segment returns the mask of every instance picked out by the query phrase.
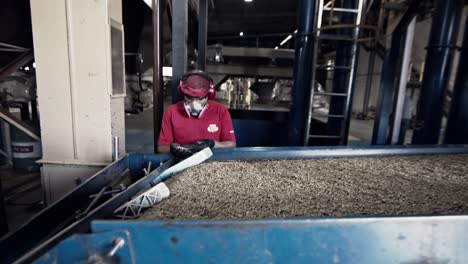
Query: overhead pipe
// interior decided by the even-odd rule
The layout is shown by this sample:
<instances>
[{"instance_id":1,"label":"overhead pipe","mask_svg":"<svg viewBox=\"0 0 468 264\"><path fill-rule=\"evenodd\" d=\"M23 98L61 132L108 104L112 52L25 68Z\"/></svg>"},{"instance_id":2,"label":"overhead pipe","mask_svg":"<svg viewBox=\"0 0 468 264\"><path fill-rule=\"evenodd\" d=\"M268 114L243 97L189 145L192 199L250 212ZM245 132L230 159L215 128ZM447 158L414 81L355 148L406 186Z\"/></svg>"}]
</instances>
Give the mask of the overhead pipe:
<instances>
[{"instance_id":1,"label":"overhead pipe","mask_svg":"<svg viewBox=\"0 0 468 264\"><path fill-rule=\"evenodd\" d=\"M454 86L454 91L452 104L446 131L444 143L447 144L468 144L468 64L466 63L468 60L468 17L465 23L465 30L462 49L460 55L457 74Z\"/></svg>"},{"instance_id":2,"label":"overhead pipe","mask_svg":"<svg viewBox=\"0 0 468 264\"><path fill-rule=\"evenodd\" d=\"M418 104L416 126L413 133L412 144L437 144L439 140L443 110L444 99L450 75L451 64L455 48L460 19L464 4L464 0L453 0L449 1L443 0L437 0L433 16L431 30L425 63L424 75L421 92Z\"/></svg>"},{"instance_id":3,"label":"overhead pipe","mask_svg":"<svg viewBox=\"0 0 468 264\"><path fill-rule=\"evenodd\" d=\"M153 120L154 134L153 138L154 142L154 152L157 153L158 141L162 122L163 110L163 78L162 74L163 58L162 30L163 22L163 15L165 11L166 3L167 0L152 0L153 8L152 18L153 30Z\"/></svg>"},{"instance_id":4,"label":"overhead pipe","mask_svg":"<svg viewBox=\"0 0 468 264\"><path fill-rule=\"evenodd\" d=\"M314 26L315 4L315 0L300 0L300 11L298 27L298 32L296 35L294 69L293 77L294 81L292 92L293 99L289 119L288 142L290 146L299 146L304 144L306 137L309 137L305 134L310 99L313 79L312 74L312 68L314 48L314 38L313 34Z\"/></svg>"}]
</instances>

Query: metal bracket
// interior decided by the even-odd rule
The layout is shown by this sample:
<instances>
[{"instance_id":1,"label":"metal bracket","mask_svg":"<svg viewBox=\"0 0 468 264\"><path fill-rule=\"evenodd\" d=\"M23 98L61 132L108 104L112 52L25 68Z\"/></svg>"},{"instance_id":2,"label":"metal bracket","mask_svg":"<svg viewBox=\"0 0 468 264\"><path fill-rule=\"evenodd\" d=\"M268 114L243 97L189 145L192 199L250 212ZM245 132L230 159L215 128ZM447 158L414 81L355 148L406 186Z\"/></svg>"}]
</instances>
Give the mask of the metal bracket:
<instances>
[{"instance_id":1,"label":"metal bracket","mask_svg":"<svg viewBox=\"0 0 468 264\"><path fill-rule=\"evenodd\" d=\"M153 187L139 195L123 205L119 207L114 211L114 215L123 219L134 218L138 218L142 210L152 206L169 196L170 192L166 185L162 181L181 171L199 164L210 158L213 154L210 148L206 148L188 158L167 169L150 183ZM147 175L149 173L151 165L151 161L149 161L147 169L143 169Z\"/></svg>"},{"instance_id":2,"label":"metal bracket","mask_svg":"<svg viewBox=\"0 0 468 264\"><path fill-rule=\"evenodd\" d=\"M74 235L65 240L45 254L35 261L35 263L43 264L50 263L132 263L136 263L135 258L135 254L129 231L115 231L113 232L106 232L91 234L86 234Z\"/></svg>"}]
</instances>

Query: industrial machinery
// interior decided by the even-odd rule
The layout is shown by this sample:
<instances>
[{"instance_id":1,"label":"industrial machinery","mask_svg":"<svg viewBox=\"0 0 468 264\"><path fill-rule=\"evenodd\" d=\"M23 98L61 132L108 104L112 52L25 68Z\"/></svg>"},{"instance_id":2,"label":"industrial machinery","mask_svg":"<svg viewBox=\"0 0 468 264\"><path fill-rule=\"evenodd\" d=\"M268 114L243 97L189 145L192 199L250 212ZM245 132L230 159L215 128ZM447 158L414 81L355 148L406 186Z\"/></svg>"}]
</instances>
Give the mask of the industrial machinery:
<instances>
[{"instance_id":1,"label":"industrial machinery","mask_svg":"<svg viewBox=\"0 0 468 264\"><path fill-rule=\"evenodd\" d=\"M15 260L20 262L55 263L84 262L99 263L149 263L157 261L196 262L264 262L399 263L467 263L468 256L465 252L467 216L458 214L453 216L434 216L426 215L397 217L393 216L377 217L372 215L356 218L290 218L246 220L224 220L210 221L202 220L180 221L107 221L113 218L113 212L130 199L160 180L165 171L179 163L168 155L144 155L130 154L109 165L64 197L44 210L15 232L9 234L0 240L1 262L8 263ZM363 148L329 147L246 148L213 150L212 161L239 161L310 159L327 158L331 159L354 158L355 163L367 157L408 156L447 155L459 155L463 159L468 153L468 148L461 146L419 146L406 148L384 147L367 147ZM130 179L127 188L111 189L122 177ZM77 217L75 212L81 208L87 209ZM435 171L445 171L441 167Z\"/></svg>"},{"instance_id":2,"label":"industrial machinery","mask_svg":"<svg viewBox=\"0 0 468 264\"><path fill-rule=\"evenodd\" d=\"M468 263L467 244L468 212L467 177L468 147L464 145L423 145L403 147L271 147L216 149L210 160L195 169L211 179L197 181L200 175L190 175L190 170L177 174L181 165L189 159L181 161L168 155L128 154L116 160L42 211L17 230L0 239L1 262L38 263L62 263L79 262L96 263L213 262L360 263ZM346 144L348 132L360 31L365 0L346 1L344 6L334 6L335 1L326 2L303 1L299 9L301 19L296 31L296 57L291 50L271 49L254 49L254 55L270 58L283 56L290 61L295 57L294 67L277 67L276 61L250 67L237 67L234 57L251 57L253 49L215 46L212 60L208 59L205 71L216 74L221 81L228 75L237 82L236 88L226 87L226 94L237 110L231 112L235 129L244 132L237 137L238 146L249 145L251 139L257 145L309 145L311 139L326 139L335 144ZM378 115L375 132L376 144L383 144L387 136L390 112L385 105L391 104L396 63L401 47L399 37L416 14L417 1L411 1L395 30L392 46L385 61ZM172 1L172 30L173 66L172 99L177 100L177 80L193 62L187 62L187 25L179 21L188 21L185 1ZM292 104L291 111L247 111L251 104L247 87L256 86L248 81L256 75L259 87L264 82L275 98ZM198 209L203 217L158 217L145 221L127 221L155 202L168 195L168 200L180 211ZM426 117L415 132L421 133L421 143L434 144L433 139L439 136L440 126L430 123L432 109L442 109L429 103L419 110L419 117ZM162 111L161 57L154 51L154 106L155 131ZM336 47L336 60L319 65L316 57L319 38L342 41ZM269 161L249 168L261 174L262 169L274 171L268 181L250 181L251 189L232 192L233 186L241 184L255 174L242 167L247 164ZM319 68L332 69L334 73L333 90L311 89ZM164 194L154 199L153 188L177 179L191 181L193 188L176 190L172 195L164 188ZM139 70L138 80L134 78L129 110L140 111L139 103L150 97L144 93ZM267 217L241 217L256 215L239 209L242 203L256 204L258 210L270 210ZM439 99L436 82L429 79L439 74L427 74L423 85L430 88L424 97ZM229 204L220 195L206 203L195 195L213 191L230 195ZM328 28L322 24L323 13L340 13L340 28L332 24L334 16L330 15ZM449 0L446 10L443 0L438 0L438 12L462 9ZM434 43L428 48L441 50L455 47L451 42ZM204 70L206 33L198 47ZM424 210L414 193L426 195L423 202L438 210ZM216 186L217 175L229 173L233 177L225 177L229 182ZM193 192L185 208L182 200L173 199ZM161 16L153 12L156 37ZM428 73L437 73L434 67L451 63L430 63ZM278 205L293 204L302 212L284 209ZM165 51L155 36L153 50ZM171 207L163 201L150 209ZM207 164L218 166L216 171L203 170ZM303 195L295 197L290 189L301 189ZM387 192L390 188L405 186L397 193ZM199 23L200 32L206 32L206 23ZM328 105L330 110L325 112L315 111ZM320 188L303 188L313 182ZM315 13L320 21L314 31ZM327 181L334 181L334 188L327 188ZM434 19L434 25L450 25ZM324 128L315 124L314 120L327 124ZM406 205L413 210L400 210L400 205ZM288 90L292 85L292 100L288 98ZM276 193L288 193L285 200ZM445 187L456 184L456 191ZM310 206L316 201L322 208ZM273 189L271 183L282 182ZM261 72L251 75L252 68ZM429 185L428 192L419 192ZM448 11L443 18L452 17ZM343 199L354 203L345 205ZM316 102L326 97L325 103ZM391 207L392 211L379 211ZM355 193L363 195L358 200ZM282 165L290 169L278 169Z\"/></svg>"},{"instance_id":3,"label":"industrial machinery","mask_svg":"<svg viewBox=\"0 0 468 264\"><path fill-rule=\"evenodd\" d=\"M126 77L126 85L125 108L125 112L130 113L137 113L141 112L145 109L151 108L153 105L153 99L152 97L153 93L152 86L152 82L147 81L139 79L138 76L128 75Z\"/></svg>"},{"instance_id":4,"label":"industrial machinery","mask_svg":"<svg viewBox=\"0 0 468 264\"><path fill-rule=\"evenodd\" d=\"M0 99L3 104L7 104L13 107L17 104L24 103L28 103L36 99L36 87L35 74L27 73L23 71L18 71L11 75L12 76L7 77L0 81Z\"/></svg>"}]
</instances>

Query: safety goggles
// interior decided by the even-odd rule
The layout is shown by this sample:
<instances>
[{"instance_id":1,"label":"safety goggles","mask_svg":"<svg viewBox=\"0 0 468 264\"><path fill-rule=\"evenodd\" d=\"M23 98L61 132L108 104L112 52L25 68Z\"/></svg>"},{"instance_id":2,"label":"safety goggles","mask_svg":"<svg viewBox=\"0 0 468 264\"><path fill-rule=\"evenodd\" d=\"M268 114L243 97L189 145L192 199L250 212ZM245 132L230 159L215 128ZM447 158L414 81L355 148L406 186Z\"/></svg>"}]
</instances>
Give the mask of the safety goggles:
<instances>
[{"instance_id":1,"label":"safety goggles","mask_svg":"<svg viewBox=\"0 0 468 264\"><path fill-rule=\"evenodd\" d=\"M189 100L191 101L196 100L200 101L205 99L209 96L208 95L202 96L204 97L200 97L190 96L185 94L184 97Z\"/></svg>"}]
</instances>

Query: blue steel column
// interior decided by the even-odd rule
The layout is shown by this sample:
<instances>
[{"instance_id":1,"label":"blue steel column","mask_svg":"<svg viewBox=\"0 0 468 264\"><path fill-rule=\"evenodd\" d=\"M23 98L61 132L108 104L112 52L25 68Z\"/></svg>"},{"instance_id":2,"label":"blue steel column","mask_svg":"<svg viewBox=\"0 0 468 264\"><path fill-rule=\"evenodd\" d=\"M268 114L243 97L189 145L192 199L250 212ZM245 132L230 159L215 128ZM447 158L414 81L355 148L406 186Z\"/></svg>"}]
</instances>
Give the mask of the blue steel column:
<instances>
[{"instance_id":1,"label":"blue steel column","mask_svg":"<svg viewBox=\"0 0 468 264\"><path fill-rule=\"evenodd\" d=\"M375 63L375 59L377 51L376 50L376 44L372 44L369 53L368 70L366 84L363 103L362 114L362 119L366 119L368 115L369 106L371 90L372 88L372 81L374 73Z\"/></svg>"},{"instance_id":2,"label":"blue steel column","mask_svg":"<svg viewBox=\"0 0 468 264\"><path fill-rule=\"evenodd\" d=\"M172 102L175 103L182 99L178 91L178 84L181 78L187 69L187 26L188 12L187 1L172 1Z\"/></svg>"},{"instance_id":3,"label":"blue steel column","mask_svg":"<svg viewBox=\"0 0 468 264\"><path fill-rule=\"evenodd\" d=\"M206 57L207 34L208 7L208 5L207 1L209 0L199 0L199 4L198 27L198 52L197 65L197 69L205 71Z\"/></svg>"},{"instance_id":4,"label":"blue steel column","mask_svg":"<svg viewBox=\"0 0 468 264\"><path fill-rule=\"evenodd\" d=\"M417 121L412 140L412 144L438 144L443 110L444 98L450 75L450 69L458 31L461 14L464 4L464 0L453 0L449 1L443 0L438 0L434 12L426 58L421 94L418 102Z\"/></svg>"},{"instance_id":5,"label":"blue steel column","mask_svg":"<svg viewBox=\"0 0 468 264\"><path fill-rule=\"evenodd\" d=\"M465 23L465 31L462 50L460 56L457 75L455 82L453 99L445 137L444 143L449 144L468 144L468 64L465 62L468 62L468 17Z\"/></svg>"},{"instance_id":6,"label":"blue steel column","mask_svg":"<svg viewBox=\"0 0 468 264\"><path fill-rule=\"evenodd\" d=\"M399 31L392 34L391 47L389 51L386 51L382 68L382 74L376 110L376 115L373 132L372 141L372 145L384 145L387 141L387 135L390 121L390 117L392 110L393 94L394 94L397 72L397 68L399 61L403 32Z\"/></svg>"},{"instance_id":7,"label":"blue steel column","mask_svg":"<svg viewBox=\"0 0 468 264\"><path fill-rule=\"evenodd\" d=\"M392 112L392 108L393 98L395 90L397 78L397 71L400 60L401 49L403 37L409 24L416 15L424 1L416 0L412 0L409 5L408 9L402 17L398 25L392 33L392 38L390 50L386 51L382 69L382 73L376 111L375 121L373 130L372 143L374 145L383 145L387 143L387 139L390 120L390 116Z\"/></svg>"},{"instance_id":8,"label":"blue steel column","mask_svg":"<svg viewBox=\"0 0 468 264\"><path fill-rule=\"evenodd\" d=\"M162 38L163 16L165 12L166 8L166 0L152 0L153 11L152 15L153 35L153 103L153 119L154 135L153 137L154 153L157 153L158 141L161 127L162 123L163 109L163 79L162 75L163 59L163 43ZM139 76L141 79L141 72Z\"/></svg>"},{"instance_id":9,"label":"blue steel column","mask_svg":"<svg viewBox=\"0 0 468 264\"><path fill-rule=\"evenodd\" d=\"M294 83L292 92L293 100L290 113L289 124L289 132L288 139L289 145L294 146L303 145L305 137L305 128L308 113L311 90L311 76L313 59L314 45L313 46L314 39L313 32L314 26L315 0L302 0L300 3L300 13L298 27L298 32L296 36L295 56L294 67Z\"/></svg>"}]
</instances>

